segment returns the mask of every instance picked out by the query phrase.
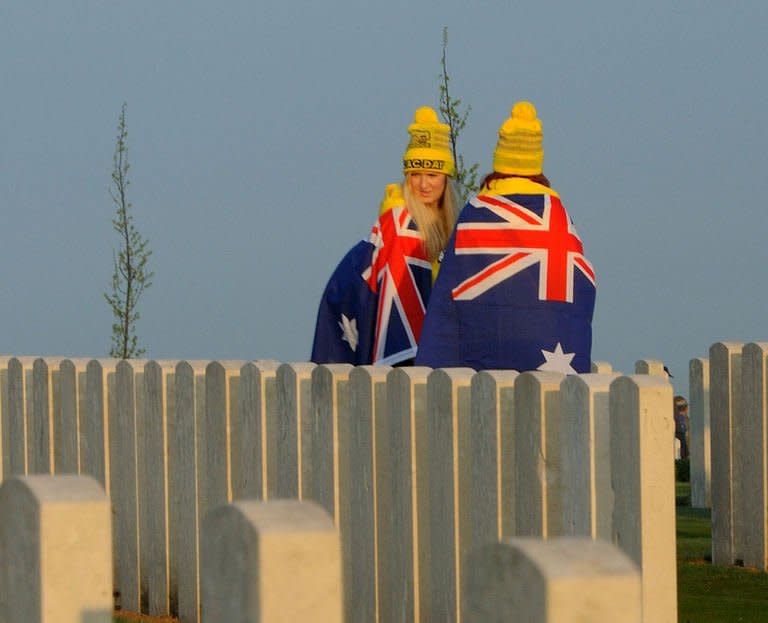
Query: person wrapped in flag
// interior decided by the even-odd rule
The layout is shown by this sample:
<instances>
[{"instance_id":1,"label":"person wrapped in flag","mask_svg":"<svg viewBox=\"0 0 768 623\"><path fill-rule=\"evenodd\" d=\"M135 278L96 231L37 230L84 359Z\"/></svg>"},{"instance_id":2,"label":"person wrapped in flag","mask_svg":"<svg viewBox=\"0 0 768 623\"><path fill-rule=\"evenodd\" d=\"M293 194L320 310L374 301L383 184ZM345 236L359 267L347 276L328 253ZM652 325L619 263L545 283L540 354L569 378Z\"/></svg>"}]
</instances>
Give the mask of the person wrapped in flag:
<instances>
[{"instance_id":1,"label":"person wrapped in flag","mask_svg":"<svg viewBox=\"0 0 768 623\"><path fill-rule=\"evenodd\" d=\"M452 179L455 174L455 166L449 144L449 126L439 122L436 112L427 106L416 110L413 123L408 127L410 141L403 157L404 180L402 185L388 185L377 222L373 226L368 240L360 242L348 252L331 276L320 301L311 358L314 363L335 363L401 365L413 363L438 262L451 234L458 210Z\"/></svg>"},{"instance_id":2,"label":"person wrapped in flag","mask_svg":"<svg viewBox=\"0 0 768 623\"><path fill-rule=\"evenodd\" d=\"M429 303L415 364L433 367L469 367L475 369L551 370L566 373L588 373L591 367L592 323L596 291L594 269L585 256L582 242L558 194L543 174L542 126L534 106L528 102L518 102L500 129L498 142L494 154L493 172L486 177L478 194L469 201L460 214Z\"/></svg>"}]
</instances>

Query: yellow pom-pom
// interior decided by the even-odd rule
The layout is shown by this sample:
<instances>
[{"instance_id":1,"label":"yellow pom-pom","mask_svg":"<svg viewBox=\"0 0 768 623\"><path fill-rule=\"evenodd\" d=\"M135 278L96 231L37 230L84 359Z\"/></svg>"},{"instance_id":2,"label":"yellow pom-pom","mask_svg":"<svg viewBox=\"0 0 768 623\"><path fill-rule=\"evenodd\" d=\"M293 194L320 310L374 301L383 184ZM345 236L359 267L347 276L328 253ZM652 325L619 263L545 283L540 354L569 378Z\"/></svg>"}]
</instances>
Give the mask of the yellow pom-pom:
<instances>
[{"instance_id":1,"label":"yellow pom-pom","mask_svg":"<svg viewBox=\"0 0 768 623\"><path fill-rule=\"evenodd\" d=\"M529 121L534 121L537 117L537 112L534 106L530 102L524 101L519 101L513 107L511 113L511 117L517 119Z\"/></svg>"},{"instance_id":2,"label":"yellow pom-pom","mask_svg":"<svg viewBox=\"0 0 768 623\"><path fill-rule=\"evenodd\" d=\"M422 124L427 124L438 123L438 118L436 112L431 108L426 106L417 109L414 115L414 119L415 123Z\"/></svg>"}]
</instances>

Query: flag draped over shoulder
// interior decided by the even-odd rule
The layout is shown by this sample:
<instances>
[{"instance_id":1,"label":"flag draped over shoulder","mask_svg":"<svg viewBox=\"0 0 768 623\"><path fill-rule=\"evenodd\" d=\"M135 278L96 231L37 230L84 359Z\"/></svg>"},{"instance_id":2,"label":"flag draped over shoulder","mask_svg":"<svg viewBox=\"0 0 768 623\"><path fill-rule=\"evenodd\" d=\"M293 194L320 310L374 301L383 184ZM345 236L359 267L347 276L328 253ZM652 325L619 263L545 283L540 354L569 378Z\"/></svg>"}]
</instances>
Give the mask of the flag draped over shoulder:
<instances>
[{"instance_id":1,"label":"flag draped over shoulder","mask_svg":"<svg viewBox=\"0 0 768 623\"><path fill-rule=\"evenodd\" d=\"M334 272L324 292L319 309L311 360L316 363L339 363L392 365L414 358L432 285L431 265L424 252L422 237L410 215L404 207L395 207L383 213L374 225L369 240L360 242L348 252Z\"/></svg>"},{"instance_id":2,"label":"flag draped over shoulder","mask_svg":"<svg viewBox=\"0 0 768 623\"><path fill-rule=\"evenodd\" d=\"M310 360L316 363L349 363L355 365L370 364L376 311L376 298L361 275L370 265L374 249L373 245L367 241L360 241L346 254L334 271L323 293L318 311L314 340Z\"/></svg>"},{"instance_id":3,"label":"flag draped over shoulder","mask_svg":"<svg viewBox=\"0 0 768 623\"><path fill-rule=\"evenodd\" d=\"M551 370L567 373L590 372L591 363L592 319L596 294L594 270L584 255L582 244L556 192L527 180L505 181L505 188L520 191L507 194L491 194L485 188L463 208L445 255L429 304L416 362L433 368L465 366L477 369Z\"/></svg>"}]
</instances>

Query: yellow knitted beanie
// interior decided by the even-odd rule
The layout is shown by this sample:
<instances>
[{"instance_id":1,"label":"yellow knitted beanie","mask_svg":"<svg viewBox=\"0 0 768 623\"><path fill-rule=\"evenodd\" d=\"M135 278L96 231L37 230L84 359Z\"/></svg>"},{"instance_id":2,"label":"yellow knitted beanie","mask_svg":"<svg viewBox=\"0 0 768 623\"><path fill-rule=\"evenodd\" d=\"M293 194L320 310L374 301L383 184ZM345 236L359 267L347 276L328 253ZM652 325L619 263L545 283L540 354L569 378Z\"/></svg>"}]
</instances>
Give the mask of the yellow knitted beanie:
<instances>
[{"instance_id":1,"label":"yellow knitted beanie","mask_svg":"<svg viewBox=\"0 0 768 623\"><path fill-rule=\"evenodd\" d=\"M421 107L414 112L414 123L407 128L411 138L403 157L403 167L404 173L419 172L442 173L452 177L455 173L455 166L450 147L450 129L448 125L439 122L436 112L430 107Z\"/></svg>"},{"instance_id":2,"label":"yellow knitted beanie","mask_svg":"<svg viewBox=\"0 0 768 623\"><path fill-rule=\"evenodd\" d=\"M405 205L404 204L404 198L400 184L393 183L386 185L384 196L380 205L379 215L381 215L393 208Z\"/></svg>"},{"instance_id":3,"label":"yellow knitted beanie","mask_svg":"<svg viewBox=\"0 0 768 623\"><path fill-rule=\"evenodd\" d=\"M536 109L530 102L522 101L514 104L510 116L499 129L499 137L494 155L493 166L494 171L500 173L524 175L534 175L541 174L544 154L542 144L543 135L541 122L537 117Z\"/></svg>"}]
</instances>

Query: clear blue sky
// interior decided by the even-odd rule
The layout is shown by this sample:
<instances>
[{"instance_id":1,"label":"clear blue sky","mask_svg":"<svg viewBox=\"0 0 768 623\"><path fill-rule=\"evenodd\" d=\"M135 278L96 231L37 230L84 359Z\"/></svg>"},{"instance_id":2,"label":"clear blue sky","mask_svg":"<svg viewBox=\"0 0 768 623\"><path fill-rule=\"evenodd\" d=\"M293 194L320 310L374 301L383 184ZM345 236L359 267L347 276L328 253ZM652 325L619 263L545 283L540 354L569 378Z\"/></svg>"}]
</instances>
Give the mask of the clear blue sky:
<instances>
[{"instance_id":1,"label":"clear blue sky","mask_svg":"<svg viewBox=\"0 0 768 623\"><path fill-rule=\"evenodd\" d=\"M132 202L137 227L150 241L155 282L141 304L140 337L149 357L305 360L309 354L317 303L328 276L346 249L369 232L385 183L398 180L407 127L416 106L437 104L442 27L449 28L448 61L454 95L473 107L460 147L466 160L489 169L498 128L516 99L533 100L545 127L545 170L571 213L599 277L593 355L628 373L638 358L660 358L671 366L678 390L687 391L688 359L704 355L714 340L768 340L767 240L768 90L765 75L768 2L597 2L583 3L439 2L291 2L134 0L130 2L7 0L0 4L0 173L2 272L0 353L104 357L109 350L111 316L102 294L109 285L114 237L111 225L114 209L108 193L118 114L126 101Z\"/></svg>"}]
</instances>

